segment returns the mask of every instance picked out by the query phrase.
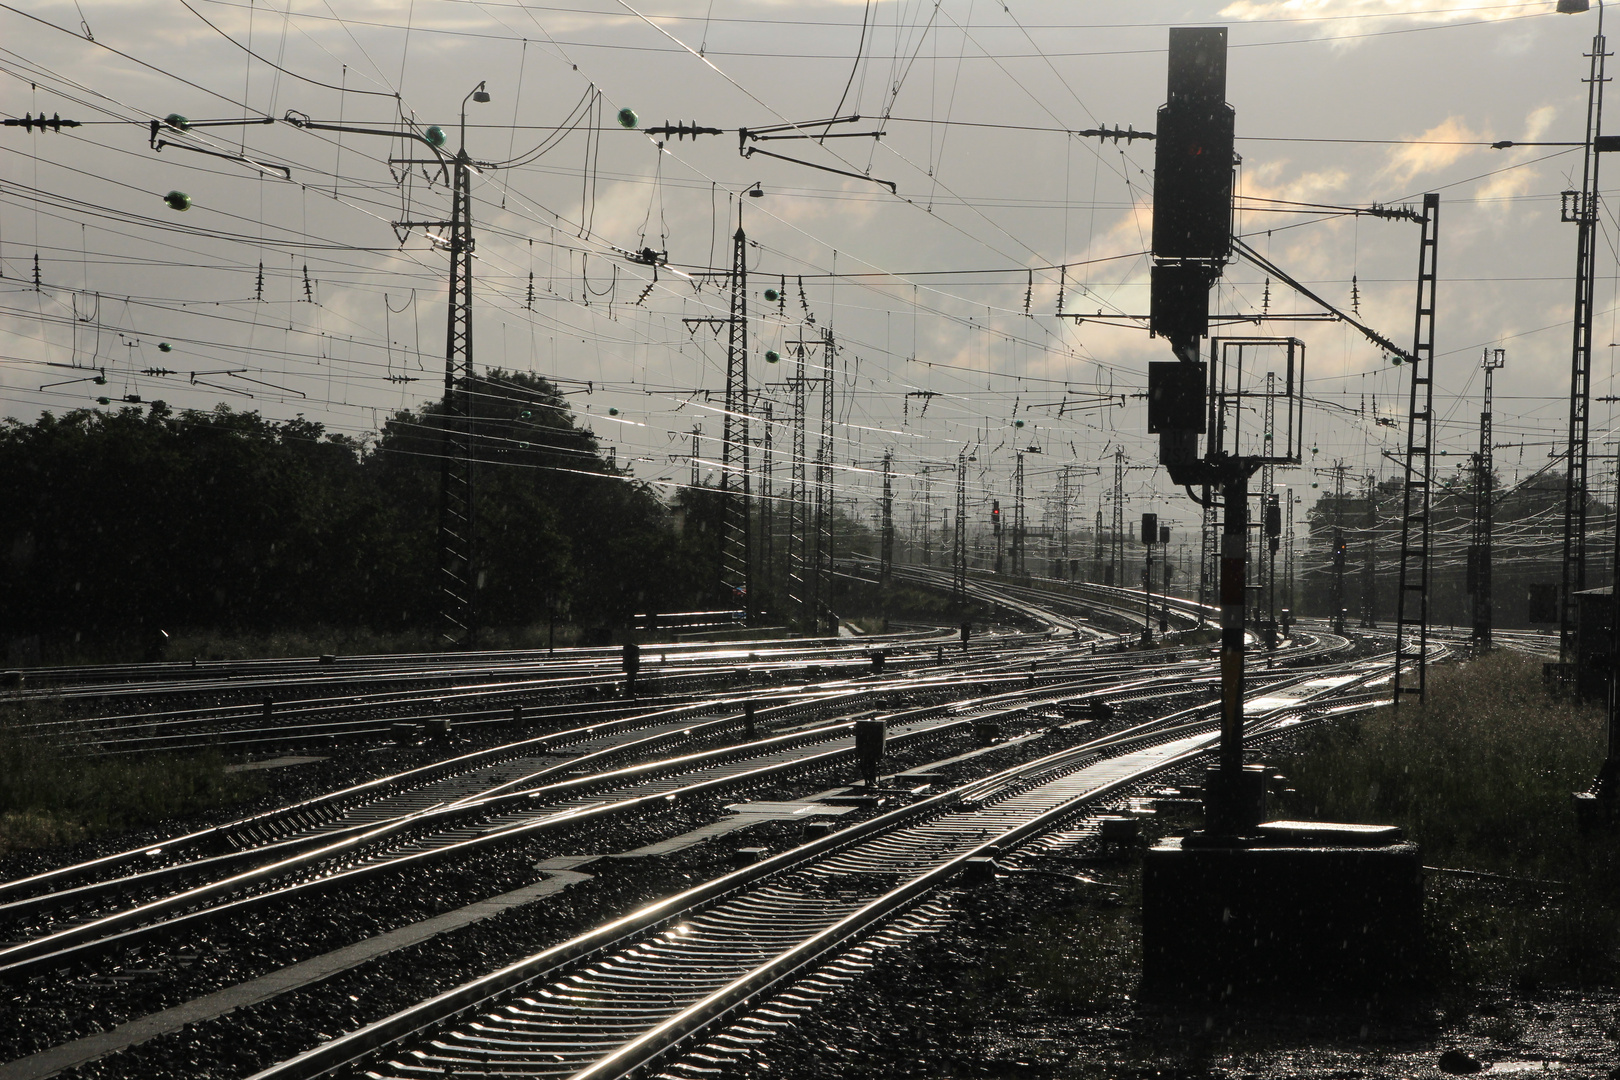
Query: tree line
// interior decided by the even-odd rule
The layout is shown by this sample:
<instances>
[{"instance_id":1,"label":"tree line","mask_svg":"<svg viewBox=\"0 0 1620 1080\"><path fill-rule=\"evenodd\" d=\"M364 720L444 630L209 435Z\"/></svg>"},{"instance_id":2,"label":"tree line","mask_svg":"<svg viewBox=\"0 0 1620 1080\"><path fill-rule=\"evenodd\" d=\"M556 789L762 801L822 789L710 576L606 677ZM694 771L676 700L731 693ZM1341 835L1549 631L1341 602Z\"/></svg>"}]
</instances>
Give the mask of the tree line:
<instances>
[{"instance_id":1,"label":"tree line","mask_svg":"<svg viewBox=\"0 0 1620 1080\"><path fill-rule=\"evenodd\" d=\"M210 411L176 411L154 401L143 409L83 410L0 423L0 497L6 510L0 533L0 609L8 638L112 640L166 628L209 628L256 632L324 625L391 630L432 626L437 614L436 555L443 412L437 403L395 413L373 436L335 434L304 418L278 422L222 405ZM678 516L651 488L605 458L594 434L578 422L563 392L542 377L494 370L465 385L472 408L475 471L477 612L481 626L531 626L552 616L587 627L620 627L640 612L701 609L714 601L703 499Z\"/></svg>"}]
</instances>

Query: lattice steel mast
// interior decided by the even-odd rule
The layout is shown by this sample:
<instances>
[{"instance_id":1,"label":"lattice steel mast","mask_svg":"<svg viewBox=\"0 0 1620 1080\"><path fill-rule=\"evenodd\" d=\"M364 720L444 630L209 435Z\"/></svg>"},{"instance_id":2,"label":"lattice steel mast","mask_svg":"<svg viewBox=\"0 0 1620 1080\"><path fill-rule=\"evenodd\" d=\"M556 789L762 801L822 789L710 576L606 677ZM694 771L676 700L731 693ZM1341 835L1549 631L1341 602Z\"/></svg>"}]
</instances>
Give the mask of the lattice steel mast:
<instances>
[{"instance_id":1,"label":"lattice steel mast","mask_svg":"<svg viewBox=\"0 0 1620 1080\"><path fill-rule=\"evenodd\" d=\"M1586 587L1586 521L1589 498L1587 487L1594 289L1596 278L1597 229L1599 223L1598 184L1600 156L1597 148L1601 130L1602 88L1605 80L1606 40L1602 32L1602 5L1600 1L1598 30L1589 55L1588 102L1581 191L1564 191L1561 219L1578 225L1570 397L1570 418L1566 457L1565 511L1562 579L1560 593L1560 641L1563 661L1573 662L1576 630L1573 595Z\"/></svg>"},{"instance_id":2,"label":"lattice steel mast","mask_svg":"<svg viewBox=\"0 0 1620 1080\"><path fill-rule=\"evenodd\" d=\"M1426 672L1431 530L1434 332L1437 274L1438 193L1426 193L1423 199L1422 228L1413 349L1406 359L1411 375L1407 450L1404 465L1398 595L1392 703L1398 707L1403 694L1415 694L1422 701L1426 688ZM1403 679L1404 661L1416 660L1415 684ZM1416 652L1408 651L1412 636L1416 636Z\"/></svg>"},{"instance_id":3,"label":"lattice steel mast","mask_svg":"<svg viewBox=\"0 0 1620 1080\"><path fill-rule=\"evenodd\" d=\"M740 223L734 235L728 327L727 366L723 423L720 485L722 510L720 586L728 602L741 601L747 623L754 623L757 607L752 585L751 484L750 477L747 324L747 237Z\"/></svg>"},{"instance_id":4,"label":"lattice steel mast","mask_svg":"<svg viewBox=\"0 0 1620 1080\"><path fill-rule=\"evenodd\" d=\"M1480 448L1474 459L1475 470L1473 534L1468 563L1469 590L1473 598L1473 627L1472 640L1476 653L1492 648L1493 599L1492 594L1493 483L1494 467L1492 448L1493 373L1505 365L1505 349L1487 349L1483 353L1481 366L1484 373L1483 401L1480 422Z\"/></svg>"}]
</instances>

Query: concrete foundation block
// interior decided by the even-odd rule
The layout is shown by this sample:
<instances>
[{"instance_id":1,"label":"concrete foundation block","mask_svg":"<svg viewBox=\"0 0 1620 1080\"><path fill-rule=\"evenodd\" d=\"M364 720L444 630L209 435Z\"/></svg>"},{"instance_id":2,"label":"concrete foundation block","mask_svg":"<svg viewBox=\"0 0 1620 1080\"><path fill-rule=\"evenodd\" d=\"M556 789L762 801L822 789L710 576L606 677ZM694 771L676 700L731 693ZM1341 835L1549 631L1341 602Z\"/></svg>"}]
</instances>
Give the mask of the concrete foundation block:
<instances>
[{"instance_id":1,"label":"concrete foundation block","mask_svg":"<svg viewBox=\"0 0 1620 1080\"><path fill-rule=\"evenodd\" d=\"M1422 877L1418 848L1391 831L1347 832L1326 825L1295 831L1272 822L1271 835L1218 843L1199 836L1163 841L1148 852L1144 861L1143 992L1217 1000L1235 995L1376 991L1394 988L1414 979L1422 954Z\"/></svg>"}]
</instances>

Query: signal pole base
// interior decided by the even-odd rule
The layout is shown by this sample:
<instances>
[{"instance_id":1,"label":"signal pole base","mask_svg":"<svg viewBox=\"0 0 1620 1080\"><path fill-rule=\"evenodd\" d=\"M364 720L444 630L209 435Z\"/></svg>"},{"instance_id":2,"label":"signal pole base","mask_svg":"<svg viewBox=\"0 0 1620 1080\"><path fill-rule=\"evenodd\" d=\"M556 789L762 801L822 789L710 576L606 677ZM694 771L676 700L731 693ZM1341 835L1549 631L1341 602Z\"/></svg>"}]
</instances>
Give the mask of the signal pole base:
<instances>
[{"instance_id":1,"label":"signal pole base","mask_svg":"<svg viewBox=\"0 0 1620 1080\"><path fill-rule=\"evenodd\" d=\"M1255 836L1220 838L1207 833L1163 841L1148 851L1144 862L1143 991L1149 995L1208 1001L1304 992L1368 994L1397 988L1414 980L1422 952L1422 876L1418 847L1402 840L1398 829L1380 826L1273 821L1260 826Z\"/></svg>"}]
</instances>

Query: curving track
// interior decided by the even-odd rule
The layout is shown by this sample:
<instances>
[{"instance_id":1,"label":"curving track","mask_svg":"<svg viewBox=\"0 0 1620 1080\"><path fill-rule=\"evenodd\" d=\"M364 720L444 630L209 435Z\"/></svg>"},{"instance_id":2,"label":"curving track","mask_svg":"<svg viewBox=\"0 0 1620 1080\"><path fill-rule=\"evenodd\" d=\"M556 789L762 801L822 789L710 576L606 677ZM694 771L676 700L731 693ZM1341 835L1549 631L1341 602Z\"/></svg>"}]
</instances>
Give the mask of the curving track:
<instances>
[{"instance_id":1,"label":"curving track","mask_svg":"<svg viewBox=\"0 0 1620 1080\"><path fill-rule=\"evenodd\" d=\"M56 971L111 970L183 947L203 926L252 925L253 912L287 902L337 902L349 883L492 850L590 822L633 821L677 801L703 808L794 778L843 779L854 770L854 720L882 715L896 753L937 746L938 765L992 752L1014 760L1048 730L1107 734L934 795L924 787L887 793L887 814L849 816L847 827L672 898L448 994L264 1075L315 1075L390 1045L384 1075L484 1075L612 1075L678 1054L706 1032L871 934L894 933L928 910L928 894L973 860L1093 812L1110 798L1206 751L1216 736L1216 669L1207 644L1119 652L1136 636L1098 627L1140 616L1140 593L1062 583L1018 584L972 579L969 591L1032 629L1000 628L962 650L942 631L867 640L672 647L654 688L644 667L640 700L560 700L614 685L618 654L594 649L555 659L479 656L466 663L362 663L343 673L270 665L222 679L167 671L122 683L126 698L158 707L127 715L135 726L206 721L195 697L229 683L246 699L271 691L288 704L307 689L310 710L367 709L366 723L421 722L439 715L486 723L497 744L246 819L0 885L0 979L42 988ZM1277 668L1250 673L1255 738L1385 698L1391 658L1347 662L1351 641L1315 630L1299 632L1276 652ZM80 681L84 701L106 701L114 683L102 671ZM524 723L554 728L538 735L511 728L511 697L527 694ZM1196 627L1203 613L1191 602L1172 601L1171 616L1181 630ZM1150 722L1090 720L1120 708ZM126 738L127 723L103 723L100 739ZM873 645L889 653L881 674L870 660ZM521 995L497 1007L491 994ZM420 1020L439 1032L423 1042Z\"/></svg>"}]
</instances>

